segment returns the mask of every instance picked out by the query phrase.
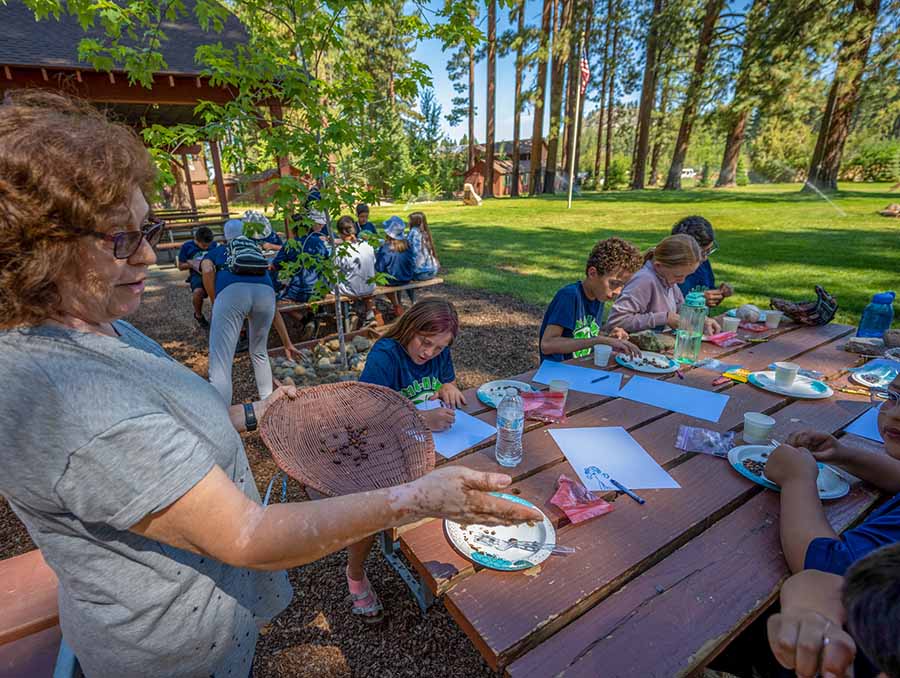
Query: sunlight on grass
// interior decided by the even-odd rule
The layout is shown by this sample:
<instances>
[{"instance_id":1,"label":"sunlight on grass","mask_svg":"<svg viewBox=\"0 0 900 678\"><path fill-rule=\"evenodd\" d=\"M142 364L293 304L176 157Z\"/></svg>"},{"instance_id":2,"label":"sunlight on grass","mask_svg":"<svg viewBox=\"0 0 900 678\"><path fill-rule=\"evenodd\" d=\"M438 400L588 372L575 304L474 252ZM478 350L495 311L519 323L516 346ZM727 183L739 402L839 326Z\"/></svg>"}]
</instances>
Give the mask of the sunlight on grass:
<instances>
[{"instance_id":1,"label":"sunlight on grass","mask_svg":"<svg viewBox=\"0 0 900 678\"><path fill-rule=\"evenodd\" d=\"M672 225L685 215L702 214L714 224L720 248L712 260L719 281L732 283L737 290L728 307L750 302L767 307L770 296L798 299L813 298L815 284L821 284L838 298L841 307L837 320L854 325L873 293L899 287L900 250L896 247L900 221L878 216L877 211L900 197L886 184L846 184L831 199L847 216L843 216L818 196L799 193L799 185L756 185L730 190L695 189L676 193L655 190L640 192L587 193L577 198L571 210L566 209L565 196L488 200L476 208L449 201L407 207L400 205L373 208L373 220L380 221L395 213L404 217L417 208L427 213L443 268L442 275L449 283L508 294L544 307L559 287L580 278L590 248L596 240L614 235L627 238L644 250L669 233Z\"/></svg>"}]
</instances>

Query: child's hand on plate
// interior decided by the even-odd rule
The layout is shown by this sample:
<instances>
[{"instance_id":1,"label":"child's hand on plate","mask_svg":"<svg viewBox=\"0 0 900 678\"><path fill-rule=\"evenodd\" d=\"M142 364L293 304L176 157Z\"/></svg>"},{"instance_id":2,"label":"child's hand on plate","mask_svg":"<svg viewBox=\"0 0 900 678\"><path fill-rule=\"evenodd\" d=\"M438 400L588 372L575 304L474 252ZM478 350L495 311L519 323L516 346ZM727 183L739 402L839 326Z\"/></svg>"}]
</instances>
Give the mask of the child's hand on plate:
<instances>
[{"instance_id":1,"label":"child's hand on plate","mask_svg":"<svg viewBox=\"0 0 900 678\"><path fill-rule=\"evenodd\" d=\"M845 448L835 437L827 433L807 430L794 433L789 436L787 441L789 445L808 449L818 461L836 463L843 460Z\"/></svg>"},{"instance_id":2,"label":"child's hand on plate","mask_svg":"<svg viewBox=\"0 0 900 678\"><path fill-rule=\"evenodd\" d=\"M634 344L627 340L609 338L603 342L611 346L614 351L625 354L629 358L638 358L642 356L641 350Z\"/></svg>"},{"instance_id":3,"label":"child's hand on plate","mask_svg":"<svg viewBox=\"0 0 900 678\"><path fill-rule=\"evenodd\" d=\"M614 339L618 339L628 341L630 337L627 331L620 327L615 327L607 333L607 336Z\"/></svg>"},{"instance_id":4,"label":"child's hand on plate","mask_svg":"<svg viewBox=\"0 0 900 678\"><path fill-rule=\"evenodd\" d=\"M769 480L783 488L791 482L804 482L815 486L818 475L818 468L816 460L808 450L783 444L770 453L765 468L765 475Z\"/></svg>"}]
</instances>

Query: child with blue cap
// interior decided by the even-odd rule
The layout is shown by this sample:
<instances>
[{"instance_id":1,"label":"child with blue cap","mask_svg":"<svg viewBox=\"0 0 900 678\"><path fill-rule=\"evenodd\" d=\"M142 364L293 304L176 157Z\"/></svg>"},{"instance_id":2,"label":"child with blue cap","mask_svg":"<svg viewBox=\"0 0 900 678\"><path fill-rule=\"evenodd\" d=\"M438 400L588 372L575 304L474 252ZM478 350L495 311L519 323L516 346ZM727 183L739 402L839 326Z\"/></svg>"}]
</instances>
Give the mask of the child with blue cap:
<instances>
[{"instance_id":1,"label":"child with blue cap","mask_svg":"<svg viewBox=\"0 0 900 678\"><path fill-rule=\"evenodd\" d=\"M404 222L399 216L392 216L383 223L386 238L384 243L376 254L376 271L385 273L391 278L390 285L406 285L413 279L415 260L407 238L404 232L406 227ZM395 313L398 317L403 314L403 307L398 293L391 293L391 299Z\"/></svg>"}]
</instances>

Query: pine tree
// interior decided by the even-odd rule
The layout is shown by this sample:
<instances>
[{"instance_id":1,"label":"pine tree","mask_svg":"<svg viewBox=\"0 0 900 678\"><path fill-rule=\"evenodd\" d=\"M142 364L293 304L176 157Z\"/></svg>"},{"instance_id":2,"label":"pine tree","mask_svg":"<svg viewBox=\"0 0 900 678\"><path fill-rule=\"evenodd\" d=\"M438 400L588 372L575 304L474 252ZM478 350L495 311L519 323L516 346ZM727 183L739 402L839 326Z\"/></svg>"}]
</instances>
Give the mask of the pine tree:
<instances>
[{"instance_id":1,"label":"pine tree","mask_svg":"<svg viewBox=\"0 0 900 678\"><path fill-rule=\"evenodd\" d=\"M539 47L536 55L537 67L536 81L534 89L534 114L532 134L532 143L529 190L530 196L542 192L543 182L543 165L545 161L543 150L543 127L549 51L549 41L551 30L554 4L555 0L543 0L542 15Z\"/></svg>"}]
</instances>

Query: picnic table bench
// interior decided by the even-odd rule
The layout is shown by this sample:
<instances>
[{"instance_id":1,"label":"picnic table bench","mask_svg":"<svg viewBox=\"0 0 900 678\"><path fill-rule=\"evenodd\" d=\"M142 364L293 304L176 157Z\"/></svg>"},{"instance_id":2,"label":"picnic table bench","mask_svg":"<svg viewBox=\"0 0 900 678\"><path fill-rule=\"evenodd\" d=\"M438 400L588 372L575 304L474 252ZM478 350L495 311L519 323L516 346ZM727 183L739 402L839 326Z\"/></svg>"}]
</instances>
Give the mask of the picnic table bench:
<instances>
[{"instance_id":1,"label":"picnic table bench","mask_svg":"<svg viewBox=\"0 0 900 678\"><path fill-rule=\"evenodd\" d=\"M482 471L511 473L515 482L508 491L529 500L542 509L557 529L557 542L578 549L572 556L553 556L529 571L509 573L480 568L456 552L446 538L441 520L427 520L396 531L400 549L418 573L427 596L443 596L446 607L492 668L505 670L507 676L674 676L698 672L775 600L788 571L781 551L778 531L779 497L736 473L726 460L675 449L675 435L681 423L721 431L740 431L744 411L765 412L777 418L775 437L782 440L794 431L813 427L838 434L871 406L867 397L839 392L827 400L799 401L734 381L714 388L715 372L690 368L678 383L731 396L719 421L714 423L624 399L569 392L566 405L568 420L558 426L526 421L523 462L513 469L500 468L493 457L493 437L440 464L451 463ZM547 431L554 427L622 426L681 484L681 489L642 490L643 506L622 495L611 513L573 526L550 501L560 474L578 477ZM846 386L847 369L861 360L840 347L854 328L833 324L822 327L783 326L760 336L768 341L728 350L704 343L702 357L722 357L754 371L777 361L794 360L804 368L821 371L834 387ZM881 497L878 492L857 482L845 498L825 504L829 521L840 532L861 519ZM484 407L469 388L465 411L495 426L497 411ZM570 364L593 367L590 359L570 360ZM511 378L529 382L535 373L531 371ZM621 370L625 379L636 373L611 365L604 370ZM859 445L883 448L853 435Z\"/></svg>"}]
</instances>

